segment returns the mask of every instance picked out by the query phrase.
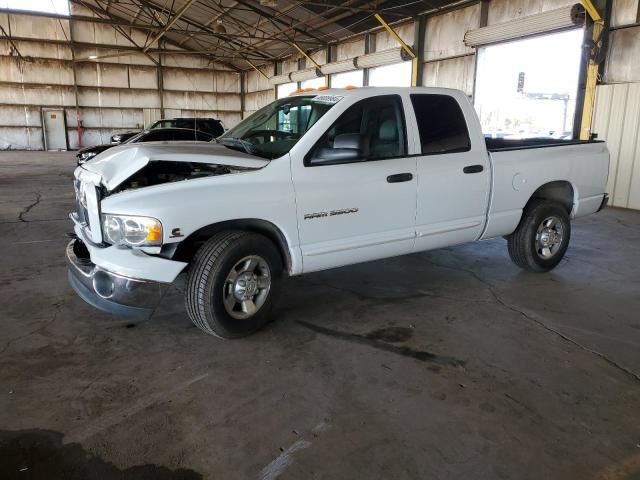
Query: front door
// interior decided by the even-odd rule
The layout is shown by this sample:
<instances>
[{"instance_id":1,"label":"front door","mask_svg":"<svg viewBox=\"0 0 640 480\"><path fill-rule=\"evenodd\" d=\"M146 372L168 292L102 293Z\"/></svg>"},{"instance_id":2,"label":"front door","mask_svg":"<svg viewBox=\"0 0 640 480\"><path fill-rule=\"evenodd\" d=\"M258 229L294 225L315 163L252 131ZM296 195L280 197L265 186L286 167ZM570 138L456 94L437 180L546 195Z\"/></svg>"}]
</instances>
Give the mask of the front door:
<instances>
[{"instance_id":1,"label":"front door","mask_svg":"<svg viewBox=\"0 0 640 480\"><path fill-rule=\"evenodd\" d=\"M489 161L485 146L471 141L468 124L461 106L467 109L467 117L471 118L475 114L468 102L460 102L453 96L442 94L411 94L411 99L419 131L421 155L417 159L417 173L418 177L415 251L420 251L473 241L479 238L485 224L491 185L491 175ZM479 128L472 137L482 138Z\"/></svg>"},{"instance_id":2,"label":"front door","mask_svg":"<svg viewBox=\"0 0 640 480\"><path fill-rule=\"evenodd\" d=\"M44 131L45 149L50 151L53 150L67 150L67 145L66 126L64 112L62 109L44 109L42 113Z\"/></svg>"},{"instance_id":3,"label":"front door","mask_svg":"<svg viewBox=\"0 0 640 480\"><path fill-rule=\"evenodd\" d=\"M404 111L401 97L397 95L384 95L361 100L347 109L319 140L304 160L292 166L293 178L296 191L298 225L305 272L329 268L407 253L412 250L415 236L414 226L416 206L416 158L408 156Z\"/></svg>"}]
</instances>

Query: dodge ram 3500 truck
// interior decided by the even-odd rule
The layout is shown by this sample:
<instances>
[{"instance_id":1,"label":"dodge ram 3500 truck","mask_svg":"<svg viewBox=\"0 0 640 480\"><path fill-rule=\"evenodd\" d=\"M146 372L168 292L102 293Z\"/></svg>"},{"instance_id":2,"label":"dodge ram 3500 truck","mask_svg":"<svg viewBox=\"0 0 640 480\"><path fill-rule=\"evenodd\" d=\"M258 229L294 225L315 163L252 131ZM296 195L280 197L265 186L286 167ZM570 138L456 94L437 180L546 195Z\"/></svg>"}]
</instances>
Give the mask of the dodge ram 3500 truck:
<instances>
[{"instance_id":1,"label":"dodge ram 3500 truck","mask_svg":"<svg viewBox=\"0 0 640 480\"><path fill-rule=\"evenodd\" d=\"M521 268L541 273L556 267L567 250L571 229L570 219L594 213L605 207L609 157L605 143L595 141L521 140L485 139L470 100L460 91L435 88L359 88L304 92L280 99L257 111L212 143L148 143L119 146L100 154L74 171L78 210L71 215L76 233L67 250L70 283L82 299L99 309L122 315L147 315L154 309L167 286L185 271L184 295L188 316L202 331L226 338L240 337L256 331L268 321L283 274L294 275L496 237L506 236L511 259Z\"/></svg>"}]
</instances>

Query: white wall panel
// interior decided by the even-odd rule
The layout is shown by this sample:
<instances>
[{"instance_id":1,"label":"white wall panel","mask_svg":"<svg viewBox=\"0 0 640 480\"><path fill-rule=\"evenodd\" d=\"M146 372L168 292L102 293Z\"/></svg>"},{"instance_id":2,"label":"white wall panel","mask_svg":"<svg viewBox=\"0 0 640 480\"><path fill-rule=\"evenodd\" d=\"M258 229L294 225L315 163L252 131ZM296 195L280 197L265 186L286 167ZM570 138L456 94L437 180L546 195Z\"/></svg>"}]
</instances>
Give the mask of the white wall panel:
<instances>
[{"instance_id":1,"label":"white wall panel","mask_svg":"<svg viewBox=\"0 0 640 480\"><path fill-rule=\"evenodd\" d=\"M131 129L142 128L144 124L144 120L143 109L118 109L92 108L82 107L80 113L83 127L88 128L92 128L113 127L123 129ZM67 113L67 124L71 126L76 126L76 120L75 109L70 109Z\"/></svg>"},{"instance_id":2,"label":"white wall panel","mask_svg":"<svg viewBox=\"0 0 640 480\"><path fill-rule=\"evenodd\" d=\"M611 23L614 27L616 26L627 25L636 23L638 8L638 4L639 0L613 0L612 17Z\"/></svg>"},{"instance_id":3,"label":"white wall panel","mask_svg":"<svg viewBox=\"0 0 640 480\"><path fill-rule=\"evenodd\" d=\"M132 52L130 53L125 53L121 50L101 48L76 47L76 59L79 61L87 61L91 57L95 56L100 57L100 63L136 65L151 66L155 66L154 62L144 54ZM93 60L87 63L95 63Z\"/></svg>"},{"instance_id":4,"label":"white wall panel","mask_svg":"<svg viewBox=\"0 0 640 480\"><path fill-rule=\"evenodd\" d=\"M364 38L361 37L355 40L338 44L336 50L337 61L353 58L360 55L363 55L365 51L364 44Z\"/></svg>"},{"instance_id":5,"label":"white wall panel","mask_svg":"<svg viewBox=\"0 0 640 480\"><path fill-rule=\"evenodd\" d=\"M246 84L245 88L246 92L254 92L268 90L274 88L271 84L268 79L269 77L273 76L273 65L265 65L258 68L266 75L266 77L260 74L254 70L249 70L246 74Z\"/></svg>"},{"instance_id":6,"label":"white wall panel","mask_svg":"<svg viewBox=\"0 0 640 480\"><path fill-rule=\"evenodd\" d=\"M133 42L111 26L107 24L94 23L79 21L73 21L73 39L78 42L89 43L95 43L108 45L127 46L143 45L146 40L146 35L131 28L122 27L123 32L133 40ZM153 43L150 48L156 48L158 43Z\"/></svg>"},{"instance_id":7,"label":"white wall panel","mask_svg":"<svg viewBox=\"0 0 640 480\"><path fill-rule=\"evenodd\" d=\"M224 93L240 93L240 74L235 72L213 71L214 83L214 91Z\"/></svg>"},{"instance_id":8,"label":"white wall panel","mask_svg":"<svg viewBox=\"0 0 640 480\"><path fill-rule=\"evenodd\" d=\"M130 88L153 89L158 89L158 77L156 68L149 68L137 66L129 66L129 80Z\"/></svg>"},{"instance_id":9,"label":"white wall panel","mask_svg":"<svg viewBox=\"0 0 640 480\"><path fill-rule=\"evenodd\" d=\"M21 150L43 150L42 132L42 128L16 127L0 127L0 150L6 150L10 149Z\"/></svg>"},{"instance_id":10,"label":"white wall panel","mask_svg":"<svg viewBox=\"0 0 640 480\"><path fill-rule=\"evenodd\" d=\"M75 104L73 87L57 87L47 88L46 86L38 87L12 86L0 85L0 104L34 105L41 106L70 106Z\"/></svg>"},{"instance_id":11,"label":"white wall panel","mask_svg":"<svg viewBox=\"0 0 640 480\"><path fill-rule=\"evenodd\" d=\"M579 2L576 0L492 0L489 3L488 20L488 25L505 22L511 20L568 6Z\"/></svg>"},{"instance_id":12,"label":"white wall panel","mask_svg":"<svg viewBox=\"0 0 640 480\"><path fill-rule=\"evenodd\" d=\"M231 128L238 124L241 120L241 116L239 112L218 112L218 115L214 118L219 118L227 129Z\"/></svg>"},{"instance_id":13,"label":"white wall panel","mask_svg":"<svg viewBox=\"0 0 640 480\"><path fill-rule=\"evenodd\" d=\"M128 71L128 67L121 65L113 65L97 63L85 63L78 65L76 70L77 76L77 84L83 86L104 87L129 88Z\"/></svg>"},{"instance_id":14,"label":"white wall panel","mask_svg":"<svg viewBox=\"0 0 640 480\"><path fill-rule=\"evenodd\" d=\"M19 41L17 40L13 42L17 47L23 57L30 57L48 59L71 60L72 58L71 48L65 45L46 43L47 42ZM0 56L8 56L12 55L11 50L11 43L5 39L0 39Z\"/></svg>"},{"instance_id":15,"label":"white wall panel","mask_svg":"<svg viewBox=\"0 0 640 480\"><path fill-rule=\"evenodd\" d=\"M269 90L247 93L245 96L245 111L255 111L261 108L274 100L274 93L273 88Z\"/></svg>"},{"instance_id":16,"label":"white wall panel","mask_svg":"<svg viewBox=\"0 0 640 480\"><path fill-rule=\"evenodd\" d=\"M423 71L423 86L451 88L462 90L468 95L472 95L475 75L475 56L470 56L460 57L432 62L424 64Z\"/></svg>"},{"instance_id":17,"label":"white wall panel","mask_svg":"<svg viewBox=\"0 0 640 480\"><path fill-rule=\"evenodd\" d=\"M184 110L211 110L215 111L224 110L229 110L240 111L240 95L234 94L224 94L189 92L184 92L164 91L164 102L165 108Z\"/></svg>"},{"instance_id":18,"label":"white wall panel","mask_svg":"<svg viewBox=\"0 0 640 480\"><path fill-rule=\"evenodd\" d=\"M54 60L49 60L33 59L30 61L21 61L16 57L0 57L0 81L9 82L28 83L32 83L52 85L73 85L73 71L70 63L65 63Z\"/></svg>"},{"instance_id":19,"label":"white wall panel","mask_svg":"<svg viewBox=\"0 0 640 480\"><path fill-rule=\"evenodd\" d=\"M322 65L326 63L326 49L320 49L310 54L310 56L317 64ZM314 66L307 59L307 67L309 67Z\"/></svg>"},{"instance_id":20,"label":"white wall panel","mask_svg":"<svg viewBox=\"0 0 640 480\"><path fill-rule=\"evenodd\" d=\"M480 4L451 11L445 14L438 15L428 18L426 23L424 49L424 57L426 61L437 59L450 57L474 52L473 48L466 47L463 42L464 36L467 31L479 28L480 22Z\"/></svg>"},{"instance_id":21,"label":"white wall panel","mask_svg":"<svg viewBox=\"0 0 640 480\"><path fill-rule=\"evenodd\" d=\"M296 56L294 57L290 57L286 59L283 60L281 64L281 74L284 74L299 70L298 69L298 57Z\"/></svg>"},{"instance_id":22,"label":"white wall panel","mask_svg":"<svg viewBox=\"0 0 640 480\"><path fill-rule=\"evenodd\" d=\"M229 70L229 68L223 65L211 61L211 59L201 56L185 54L181 54L177 55L162 55L162 64L167 67L188 68L210 69L221 70Z\"/></svg>"},{"instance_id":23,"label":"white wall panel","mask_svg":"<svg viewBox=\"0 0 640 480\"><path fill-rule=\"evenodd\" d=\"M627 84L602 85L597 88L597 96L594 117L593 131L598 134L598 138L606 141L611 155L611 159L607 189L611 197L611 205L636 209L640 209L640 83L629 83Z\"/></svg>"},{"instance_id":24,"label":"white wall panel","mask_svg":"<svg viewBox=\"0 0 640 480\"><path fill-rule=\"evenodd\" d=\"M66 40L70 38L68 21L50 18L27 15L11 14L0 14L0 23L7 32L11 32L12 36L16 37L46 39L51 40Z\"/></svg>"},{"instance_id":25,"label":"white wall panel","mask_svg":"<svg viewBox=\"0 0 640 480\"><path fill-rule=\"evenodd\" d=\"M167 90L192 91L197 92L214 92L214 77L212 71L202 70L183 70L171 68L164 68L163 87Z\"/></svg>"},{"instance_id":26,"label":"white wall panel","mask_svg":"<svg viewBox=\"0 0 640 480\"><path fill-rule=\"evenodd\" d=\"M78 92L78 101L81 106L100 107L144 108L158 108L160 104L159 93L152 91L130 90L117 90L102 88L97 88L79 87Z\"/></svg>"},{"instance_id":27,"label":"white wall panel","mask_svg":"<svg viewBox=\"0 0 640 480\"><path fill-rule=\"evenodd\" d=\"M380 51L392 49L399 46L398 42L385 30L375 33L375 50ZM398 35L406 44L411 45L414 43L414 23L412 22L399 25L394 25L393 28Z\"/></svg>"},{"instance_id":28,"label":"white wall panel","mask_svg":"<svg viewBox=\"0 0 640 480\"><path fill-rule=\"evenodd\" d=\"M4 126L37 127L41 126L42 121L39 107L35 106L5 105L0 105L0 125Z\"/></svg>"},{"instance_id":29,"label":"white wall panel","mask_svg":"<svg viewBox=\"0 0 640 480\"><path fill-rule=\"evenodd\" d=\"M640 82L640 49L640 27L635 27L612 31L610 37L610 47L606 62L605 77L605 81L610 83L617 82Z\"/></svg>"}]
</instances>

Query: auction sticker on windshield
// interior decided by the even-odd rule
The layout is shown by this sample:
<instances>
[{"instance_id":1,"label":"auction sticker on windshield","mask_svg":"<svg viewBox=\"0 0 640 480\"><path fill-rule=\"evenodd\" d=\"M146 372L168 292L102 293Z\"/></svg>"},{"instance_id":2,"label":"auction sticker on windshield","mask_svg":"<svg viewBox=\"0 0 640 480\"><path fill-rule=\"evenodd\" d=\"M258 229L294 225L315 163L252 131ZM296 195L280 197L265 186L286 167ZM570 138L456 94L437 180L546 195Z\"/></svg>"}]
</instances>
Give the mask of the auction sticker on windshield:
<instances>
[{"instance_id":1,"label":"auction sticker on windshield","mask_svg":"<svg viewBox=\"0 0 640 480\"><path fill-rule=\"evenodd\" d=\"M312 99L312 102L315 103L327 104L331 105L335 104L340 101L344 97L340 95L318 95Z\"/></svg>"}]
</instances>

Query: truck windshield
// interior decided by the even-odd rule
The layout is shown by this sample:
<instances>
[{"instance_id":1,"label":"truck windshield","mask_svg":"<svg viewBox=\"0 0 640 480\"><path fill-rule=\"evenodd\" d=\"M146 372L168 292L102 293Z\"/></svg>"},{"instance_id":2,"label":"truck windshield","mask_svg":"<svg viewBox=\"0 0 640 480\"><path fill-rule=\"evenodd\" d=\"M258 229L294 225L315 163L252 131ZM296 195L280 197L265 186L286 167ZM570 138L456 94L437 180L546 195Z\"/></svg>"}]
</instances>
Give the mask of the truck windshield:
<instances>
[{"instance_id":1,"label":"truck windshield","mask_svg":"<svg viewBox=\"0 0 640 480\"><path fill-rule=\"evenodd\" d=\"M219 137L218 142L227 147L243 151L261 157L271 159L279 158L289 152L298 141L335 103L336 99L313 95L309 96L290 97L278 100L259 110L242 122Z\"/></svg>"}]
</instances>

